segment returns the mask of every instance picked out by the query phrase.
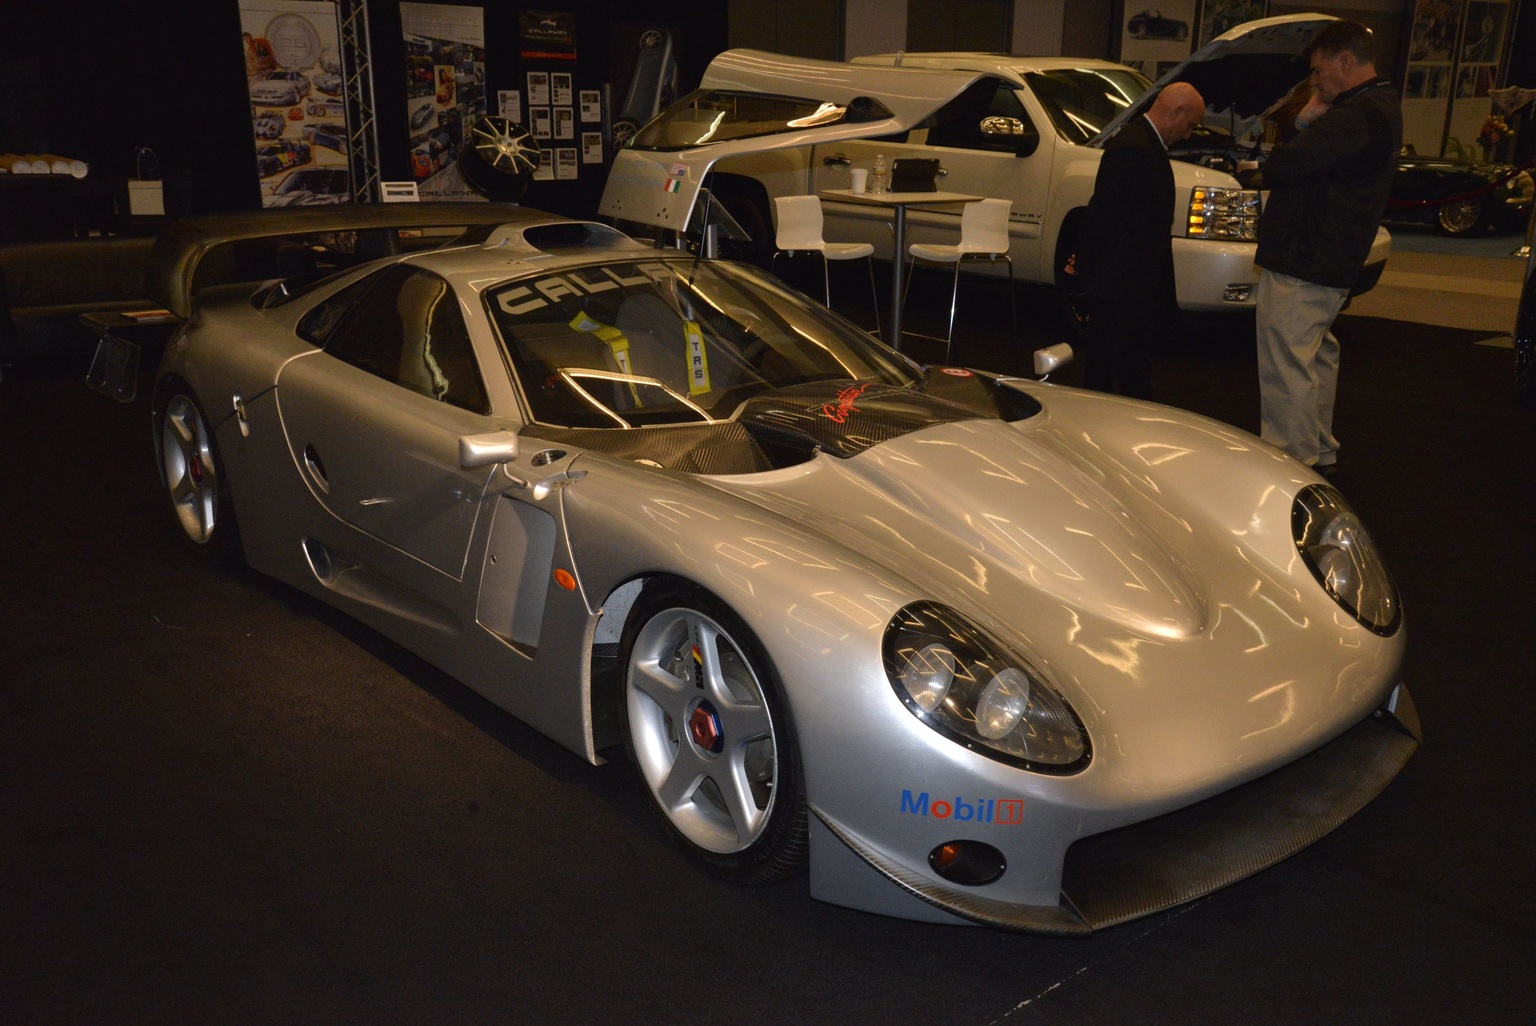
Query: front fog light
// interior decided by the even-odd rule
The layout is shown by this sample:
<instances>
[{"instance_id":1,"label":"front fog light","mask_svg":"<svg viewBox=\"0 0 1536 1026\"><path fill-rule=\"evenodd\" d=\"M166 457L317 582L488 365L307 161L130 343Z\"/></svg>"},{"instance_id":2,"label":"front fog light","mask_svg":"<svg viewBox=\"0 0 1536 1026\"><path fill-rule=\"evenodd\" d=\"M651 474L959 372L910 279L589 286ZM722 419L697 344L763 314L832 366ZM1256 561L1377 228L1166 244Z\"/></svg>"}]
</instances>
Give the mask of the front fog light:
<instances>
[{"instance_id":1,"label":"front fog light","mask_svg":"<svg viewBox=\"0 0 1536 1026\"><path fill-rule=\"evenodd\" d=\"M1380 635L1389 636L1399 628L1401 611L1395 587L1368 533L1359 519L1337 492L1330 488L1314 485L1301 490L1294 501L1292 518L1293 534L1298 550L1315 578L1338 603L1364 625Z\"/></svg>"},{"instance_id":2,"label":"front fog light","mask_svg":"<svg viewBox=\"0 0 1536 1026\"><path fill-rule=\"evenodd\" d=\"M1072 774L1086 766L1091 755L1087 733L1072 708L1034 667L948 608L925 601L903 608L888 626L884 641L885 666L893 688L906 707L921 721L952 740L989 757L1038 772Z\"/></svg>"}]
</instances>

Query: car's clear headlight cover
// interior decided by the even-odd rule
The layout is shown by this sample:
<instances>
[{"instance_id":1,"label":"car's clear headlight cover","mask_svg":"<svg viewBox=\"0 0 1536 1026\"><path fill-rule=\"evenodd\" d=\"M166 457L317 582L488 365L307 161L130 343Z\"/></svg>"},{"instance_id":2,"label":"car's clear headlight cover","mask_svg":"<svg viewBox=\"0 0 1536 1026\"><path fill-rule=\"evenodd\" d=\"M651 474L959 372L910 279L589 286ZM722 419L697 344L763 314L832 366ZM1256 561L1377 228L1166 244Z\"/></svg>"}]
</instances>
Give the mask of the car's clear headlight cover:
<instances>
[{"instance_id":1,"label":"car's clear headlight cover","mask_svg":"<svg viewBox=\"0 0 1536 1026\"><path fill-rule=\"evenodd\" d=\"M1091 753L1088 735L1075 711L1035 668L952 610L933 602L917 602L902 609L887 627L883 645L885 668L896 695L918 719L952 740L983 755L1037 772L1062 774L1078 772L1088 764Z\"/></svg>"},{"instance_id":2,"label":"car's clear headlight cover","mask_svg":"<svg viewBox=\"0 0 1536 1026\"><path fill-rule=\"evenodd\" d=\"M1328 487L1313 485L1302 490L1293 501L1292 519L1293 535L1299 552L1316 579L1339 604L1364 625L1383 637L1395 633L1400 624L1401 608L1395 586L1366 529L1338 492Z\"/></svg>"},{"instance_id":3,"label":"car's clear headlight cover","mask_svg":"<svg viewBox=\"0 0 1536 1026\"><path fill-rule=\"evenodd\" d=\"M1192 189L1187 219L1186 234L1191 238L1227 241L1255 241L1261 205L1259 191L1198 186Z\"/></svg>"}]
</instances>

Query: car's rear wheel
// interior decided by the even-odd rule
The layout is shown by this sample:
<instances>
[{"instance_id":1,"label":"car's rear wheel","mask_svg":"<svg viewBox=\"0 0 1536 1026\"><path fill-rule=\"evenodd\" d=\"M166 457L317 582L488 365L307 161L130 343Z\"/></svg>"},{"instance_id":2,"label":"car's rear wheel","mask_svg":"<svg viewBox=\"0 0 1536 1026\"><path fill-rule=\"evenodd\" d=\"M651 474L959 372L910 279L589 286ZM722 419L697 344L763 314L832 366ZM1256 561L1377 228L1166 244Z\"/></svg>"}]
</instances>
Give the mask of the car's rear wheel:
<instances>
[{"instance_id":1,"label":"car's rear wheel","mask_svg":"<svg viewBox=\"0 0 1536 1026\"><path fill-rule=\"evenodd\" d=\"M804 867L807 849L806 800L799 759L781 687L762 646L736 614L708 593L679 581L663 579L646 587L626 623L621 649L624 682L621 713L626 745L671 836L691 855L721 875L747 883L765 883L788 877Z\"/></svg>"},{"instance_id":2,"label":"car's rear wheel","mask_svg":"<svg viewBox=\"0 0 1536 1026\"><path fill-rule=\"evenodd\" d=\"M1449 235L1461 235L1472 231L1480 226L1482 219L1482 201L1476 198L1467 198L1443 204L1437 209L1437 224L1441 231Z\"/></svg>"},{"instance_id":3,"label":"car's rear wheel","mask_svg":"<svg viewBox=\"0 0 1536 1026\"><path fill-rule=\"evenodd\" d=\"M633 138L639 127L638 121L628 117L615 118L612 128L612 150L617 151L624 148Z\"/></svg>"},{"instance_id":4,"label":"car's rear wheel","mask_svg":"<svg viewBox=\"0 0 1536 1026\"><path fill-rule=\"evenodd\" d=\"M232 502L214 434L203 411L193 394L179 380L163 390L155 405L155 435L157 442L157 460L166 494L182 539L198 558L218 564L238 559L241 550Z\"/></svg>"}]
</instances>

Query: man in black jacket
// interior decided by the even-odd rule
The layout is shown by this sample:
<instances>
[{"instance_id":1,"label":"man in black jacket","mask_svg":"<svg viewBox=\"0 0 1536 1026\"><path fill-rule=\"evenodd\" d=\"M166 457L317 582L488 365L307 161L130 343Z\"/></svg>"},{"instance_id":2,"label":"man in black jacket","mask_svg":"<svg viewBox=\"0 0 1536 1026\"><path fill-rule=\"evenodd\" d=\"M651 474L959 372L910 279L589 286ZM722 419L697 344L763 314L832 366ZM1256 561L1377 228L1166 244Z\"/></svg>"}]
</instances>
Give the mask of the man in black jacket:
<instances>
[{"instance_id":1,"label":"man in black jacket","mask_svg":"<svg viewBox=\"0 0 1536 1026\"><path fill-rule=\"evenodd\" d=\"M1069 269L1085 284L1088 302L1085 384L1092 389L1140 398L1151 398L1150 350L1171 333L1178 314L1171 241L1175 189L1167 146L1187 138L1204 113L1204 102L1197 90L1187 83L1174 83L1163 89L1145 115L1128 121L1105 146L1079 249Z\"/></svg>"},{"instance_id":2,"label":"man in black jacket","mask_svg":"<svg viewBox=\"0 0 1536 1026\"><path fill-rule=\"evenodd\" d=\"M1376 73L1370 30L1357 22L1340 20L1323 29L1307 50L1314 98L1296 119L1301 132L1271 152L1262 172L1270 194L1260 221L1256 261L1260 269L1256 317L1262 437L1327 476L1334 472L1339 447L1332 428L1340 346L1330 330L1368 256L1389 195L1402 134L1400 103L1395 90Z\"/></svg>"}]
</instances>

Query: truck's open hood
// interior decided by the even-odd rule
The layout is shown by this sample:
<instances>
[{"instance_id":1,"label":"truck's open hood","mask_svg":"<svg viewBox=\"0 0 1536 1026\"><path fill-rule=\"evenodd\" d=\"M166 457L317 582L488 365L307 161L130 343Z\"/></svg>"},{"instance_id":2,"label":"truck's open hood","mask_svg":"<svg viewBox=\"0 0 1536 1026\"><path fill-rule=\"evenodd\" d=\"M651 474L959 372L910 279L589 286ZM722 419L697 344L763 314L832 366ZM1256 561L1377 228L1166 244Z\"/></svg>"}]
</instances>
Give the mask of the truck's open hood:
<instances>
[{"instance_id":1,"label":"truck's open hood","mask_svg":"<svg viewBox=\"0 0 1536 1026\"><path fill-rule=\"evenodd\" d=\"M1159 78L1154 86L1107 124L1091 144L1100 145L1113 135L1124 122L1145 112L1163 87L1177 81L1188 82L1199 90L1207 105L1207 121L1232 119L1235 123L1261 116L1280 103L1297 84L1308 78L1309 70L1303 52L1320 31L1336 18L1326 14L1305 13L1248 21L1209 42Z\"/></svg>"},{"instance_id":2,"label":"truck's open hood","mask_svg":"<svg viewBox=\"0 0 1536 1026\"><path fill-rule=\"evenodd\" d=\"M617 152L599 208L603 215L658 227L684 230L699 193L703 178L715 162L730 156L892 134L910 129L981 77L980 73L877 68L799 58L753 50L729 50L716 57L705 72L700 89L662 113L650 125L707 121L712 106L698 102L710 93L734 96L797 97L821 106L819 114L723 141L708 141L708 125L698 124L689 146L651 150L632 145Z\"/></svg>"}]
</instances>

